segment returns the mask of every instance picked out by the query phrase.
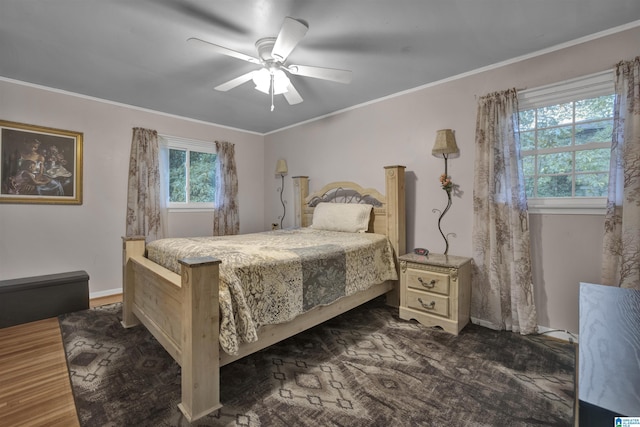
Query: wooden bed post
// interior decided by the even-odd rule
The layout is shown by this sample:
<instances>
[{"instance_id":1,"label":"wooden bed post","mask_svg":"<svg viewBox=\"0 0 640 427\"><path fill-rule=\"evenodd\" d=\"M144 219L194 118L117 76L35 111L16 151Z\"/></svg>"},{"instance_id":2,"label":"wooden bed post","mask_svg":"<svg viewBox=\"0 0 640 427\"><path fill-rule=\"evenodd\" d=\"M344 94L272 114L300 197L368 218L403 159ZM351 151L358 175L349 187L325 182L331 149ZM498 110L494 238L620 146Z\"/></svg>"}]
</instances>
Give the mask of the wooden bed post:
<instances>
[{"instance_id":1,"label":"wooden bed post","mask_svg":"<svg viewBox=\"0 0 640 427\"><path fill-rule=\"evenodd\" d=\"M144 236L133 236L131 237L122 237L123 243L123 296L122 313L123 319L121 323L123 327L128 328L138 325L140 321L133 313L134 289L135 279L132 265L128 262L130 257L139 256L144 256L146 243Z\"/></svg>"},{"instance_id":2,"label":"wooden bed post","mask_svg":"<svg viewBox=\"0 0 640 427\"><path fill-rule=\"evenodd\" d=\"M211 257L181 259L182 298L182 327L181 364L182 398L179 408L190 423L220 408L219 375L219 265L221 261Z\"/></svg>"},{"instance_id":3,"label":"wooden bed post","mask_svg":"<svg viewBox=\"0 0 640 427\"><path fill-rule=\"evenodd\" d=\"M305 205L305 200L309 193L309 180L308 176L296 176L292 178L294 182L294 223L295 227L301 227L306 226L303 222L303 209Z\"/></svg>"},{"instance_id":4,"label":"wooden bed post","mask_svg":"<svg viewBox=\"0 0 640 427\"><path fill-rule=\"evenodd\" d=\"M406 216L405 203L405 166L395 165L395 166L385 166L387 210L386 208L387 220L387 235L394 249L396 258L406 253L406 229L405 220ZM399 288L397 285L393 291L387 294L387 304L395 307L399 306Z\"/></svg>"}]
</instances>

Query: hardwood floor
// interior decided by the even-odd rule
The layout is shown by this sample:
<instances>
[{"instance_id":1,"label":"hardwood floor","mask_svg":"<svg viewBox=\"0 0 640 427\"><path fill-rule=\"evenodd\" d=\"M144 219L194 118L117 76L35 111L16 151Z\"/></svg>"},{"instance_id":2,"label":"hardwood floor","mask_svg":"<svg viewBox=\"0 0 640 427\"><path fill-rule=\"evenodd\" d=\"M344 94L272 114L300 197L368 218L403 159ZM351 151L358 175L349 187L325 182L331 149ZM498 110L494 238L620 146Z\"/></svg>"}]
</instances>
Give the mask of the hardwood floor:
<instances>
[{"instance_id":1,"label":"hardwood floor","mask_svg":"<svg viewBox=\"0 0 640 427\"><path fill-rule=\"evenodd\" d=\"M9 426L79 426L70 385L61 337L57 319L52 318L26 324L0 329L0 382L3 386L0 390L0 419Z\"/></svg>"},{"instance_id":2,"label":"hardwood floor","mask_svg":"<svg viewBox=\"0 0 640 427\"><path fill-rule=\"evenodd\" d=\"M0 329L0 421L3 426L51 426L74 427L79 425L70 384L58 320L53 318ZM92 300L90 307L121 301L121 294Z\"/></svg>"},{"instance_id":3,"label":"hardwood floor","mask_svg":"<svg viewBox=\"0 0 640 427\"><path fill-rule=\"evenodd\" d=\"M109 304L118 302L122 302L122 294L118 294L114 295L97 298L90 300L90 307L94 307Z\"/></svg>"}]
</instances>

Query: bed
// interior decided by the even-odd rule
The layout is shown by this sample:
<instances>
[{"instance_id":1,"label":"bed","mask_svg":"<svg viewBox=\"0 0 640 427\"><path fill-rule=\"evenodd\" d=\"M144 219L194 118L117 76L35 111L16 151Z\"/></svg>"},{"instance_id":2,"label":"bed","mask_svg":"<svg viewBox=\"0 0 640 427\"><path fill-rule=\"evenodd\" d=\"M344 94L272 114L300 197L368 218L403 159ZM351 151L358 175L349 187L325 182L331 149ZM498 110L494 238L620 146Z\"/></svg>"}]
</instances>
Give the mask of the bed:
<instances>
[{"instance_id":1,"label":"bed","mask_svg":"<svg viewBox=\"0 0 640 427\"><path fill-rule=\"evenodd\" d=\"M349 262L357 254L369 254L370 258L382 258L387 251L392 257L391 269L397 269L397 257L405 252L405 221L404 166L386 166L385 171L385 194L350 182L334 182L309 195L309 178L304 176L293 177L295 229L237 236L162 240L146 245L144 236L123 238L123 326L127 328L143 324L181 366L181 401L178 406L189 422L195 421L220 408L219 368L325 321L386 293L388 304L398 306L397 274L389 275L381 268L365 268ZM364 233L344 233L323 227L321 222L333 217L326 215L337 207L337 202L370 206ZM285 283L287 292L277 292L278 286L267 293L255 277L266 278L267 283ZM314 293L314 283L343 282L335 277L344 278L344 285ZM318 258L318 249L305 246L311 240L331 249L329 258ZM292 269L305 278L301 284L296 282L284 272ZM321 275L325 271L332 275L328 278ZM345 241L335 239L346 234Z\"/></svg>"}]
</instances>

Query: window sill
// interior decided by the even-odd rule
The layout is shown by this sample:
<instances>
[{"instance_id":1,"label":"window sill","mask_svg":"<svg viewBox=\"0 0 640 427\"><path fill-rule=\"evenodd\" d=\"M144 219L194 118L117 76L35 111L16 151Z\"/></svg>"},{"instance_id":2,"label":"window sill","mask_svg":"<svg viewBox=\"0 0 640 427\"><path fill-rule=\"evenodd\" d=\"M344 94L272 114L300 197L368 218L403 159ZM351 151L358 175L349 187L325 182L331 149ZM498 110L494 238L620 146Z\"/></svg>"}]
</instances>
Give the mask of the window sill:
<instances>
[{"instance_id":1,"label":"window sill","mask_svg":"<svg viewBox=\"0 0 640 427\"><path fill-rule=\"evenodd\" d=\"M562 199L558 198L556 199L550 198L548 199L528 199L528 213L533 214L571 215L605 215L606 211L606 198L592 198Z\"/></svg>"},{"instance_id":2,"label":"window sill","mask_svg":"<svg viewBox=\"0 0 640 427\"><path fill-rule=\"evenodd\" d=\"M529 214L540 214L563 215L605 215L606 212L606 208L577 208L573 207L561 208L549 208L531 207L527 210Z\"/></svg>"},{"instance_id":3,"label":"window sill","mask_svg":"<svg viewBox=\"0 0 640 427\"><path fill-rule=\"evenodd\" d=\"M212 207L172 207L174 208L169 208L166 210L170 213L177 213L198 212L209 212L213 213L215 209Z\"/></svg>"}]
</instances>

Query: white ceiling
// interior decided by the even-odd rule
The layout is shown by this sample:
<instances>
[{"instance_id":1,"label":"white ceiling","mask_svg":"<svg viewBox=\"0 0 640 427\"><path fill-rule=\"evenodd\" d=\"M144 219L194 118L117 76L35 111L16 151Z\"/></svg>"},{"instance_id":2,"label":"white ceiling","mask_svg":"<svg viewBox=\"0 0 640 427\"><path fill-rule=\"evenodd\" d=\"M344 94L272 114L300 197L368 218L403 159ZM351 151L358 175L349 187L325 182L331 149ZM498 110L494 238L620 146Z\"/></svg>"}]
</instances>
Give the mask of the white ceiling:
<instances>
[{"instance_id":1,"label":"white ceiling","mask_svg":"<svg viewBox=\"0 0 640 427\"><path fill-rule=\"evenodd\" d=\"M423 85L545 49L640 20L640 0L257 0L0 0L0 77L7 78L259 133L265 133ZM255 90L249 82L227 92L214 91L215 86L256 68L253 64L212 52L185 42L190 37L196 37L257 57L254 44L258 38L277 35L285 16L300 18L309 23L309 31L288 58L292 63L353 70L353 81L347 85L299 76L290 77L305 101L290 107L281 94L275 98L275 111L271 112L269 96Z\"/></svg>"}]
</instances>

